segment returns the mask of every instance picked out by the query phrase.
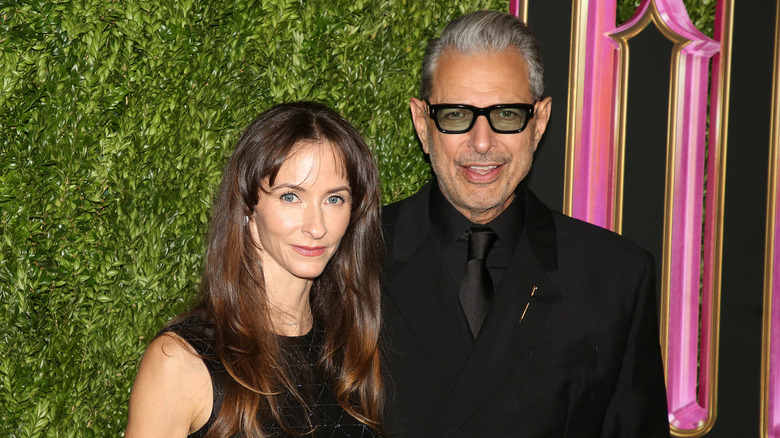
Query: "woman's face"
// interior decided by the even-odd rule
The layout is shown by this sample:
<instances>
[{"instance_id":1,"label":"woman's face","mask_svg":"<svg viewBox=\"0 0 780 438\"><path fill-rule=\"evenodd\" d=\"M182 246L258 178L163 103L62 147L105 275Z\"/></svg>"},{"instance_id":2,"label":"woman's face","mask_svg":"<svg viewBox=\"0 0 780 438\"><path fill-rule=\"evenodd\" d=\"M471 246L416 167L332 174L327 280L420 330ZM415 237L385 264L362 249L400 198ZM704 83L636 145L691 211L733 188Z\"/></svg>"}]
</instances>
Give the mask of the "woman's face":
<instances>
[{"instance_id":1,"label":"woman's face","mask_svg":"<svg viewBox=\"0 0 780 438\"><path fill-rule=\"evenodd\" d=\"M277 281L287 282L295 278L311 280L320 275L337 249L349 223L352 203L350 186L344 174L340 158L329 143L311 143L296 146L280 168L272 187L266 181L263 188L269 193L260 190L259 199L250 222L250 227L253 239L260 249L259 254L267 285Z\"/></svg>"}]
</instances>

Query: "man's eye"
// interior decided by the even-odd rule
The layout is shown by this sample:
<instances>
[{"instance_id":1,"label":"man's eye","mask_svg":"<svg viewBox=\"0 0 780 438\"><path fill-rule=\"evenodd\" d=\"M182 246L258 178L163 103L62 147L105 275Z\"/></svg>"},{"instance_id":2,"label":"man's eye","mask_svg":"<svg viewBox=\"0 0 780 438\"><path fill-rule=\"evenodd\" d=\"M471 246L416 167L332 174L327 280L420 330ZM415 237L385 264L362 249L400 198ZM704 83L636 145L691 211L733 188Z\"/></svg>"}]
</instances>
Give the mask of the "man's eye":
<instances>
[{"instance_id":1,"label":"man's eye","mask_svg":"<svg viewBox=\"0 0 780 438\"><path fill-rule=\"evenodd\" d=\"M444 113L444 116L446 119L453 120L461 119L467 117L467 115L465 112L457 110L453 110Z\"/></svg>"},{"instance_id":2,"label":"man's eye","mask_svg":"<svg viewBox=\"0 0 780 438\"><path fill-rule=\"evenodd\" d=\"M498 117L505 120L510 120L518 118L520 115L518 111L509 109L505 109L500 111L499 110Z\"/></svg>"}]
</instances>

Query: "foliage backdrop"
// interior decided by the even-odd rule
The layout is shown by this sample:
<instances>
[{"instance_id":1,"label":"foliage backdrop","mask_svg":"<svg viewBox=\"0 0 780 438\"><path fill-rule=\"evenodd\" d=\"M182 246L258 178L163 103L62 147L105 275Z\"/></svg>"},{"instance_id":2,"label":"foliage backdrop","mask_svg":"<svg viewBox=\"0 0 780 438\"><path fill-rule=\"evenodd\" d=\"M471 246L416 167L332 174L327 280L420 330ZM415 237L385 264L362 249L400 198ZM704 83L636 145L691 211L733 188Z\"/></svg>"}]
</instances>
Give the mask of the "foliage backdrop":
<instances>
[{"instance_id":1,"label":"foliage backdrop","mask_svg":"<svg viewBox=\"0 0 780 438\"><path fill-rule=\"evenodd\" d=\"M222 166L242 129L260 112L276 102L303 99L323 101L337 109L360 129L375 152L380 167L384 202L406 197L430 176L409 121L407 101L416 92L424 43L452 18L475 9L509 10L505 0L436 1L400 0L211 0L0 0L0 437L122 436L129 390L145 345L164 322L188 306L195 296L213 192L219 182Z\"/></svg>"},{"instance_id":2,"label":"foliage backdrop","mask_svg":"<svg viewBox=\"0 0 780 438\"><path fill-rule=\"evenodd\" d=\"M0 349L0 436L120 436L124 427L129 392L143 348L162 324L189 304L195 294L212 198L224 162L242 129L260 112L279 101L310 99L325 102L346 115L369 140L381 167L385 201L406 196L429 176L408 118L408 98L416 93L419 65L425 41L446 21L468 10L487 8L507 10L507 4L491 0L465 2L404 0L380 1L219 0L41 0L22 2L0 0Z\"/></svg>"}]
</instances>

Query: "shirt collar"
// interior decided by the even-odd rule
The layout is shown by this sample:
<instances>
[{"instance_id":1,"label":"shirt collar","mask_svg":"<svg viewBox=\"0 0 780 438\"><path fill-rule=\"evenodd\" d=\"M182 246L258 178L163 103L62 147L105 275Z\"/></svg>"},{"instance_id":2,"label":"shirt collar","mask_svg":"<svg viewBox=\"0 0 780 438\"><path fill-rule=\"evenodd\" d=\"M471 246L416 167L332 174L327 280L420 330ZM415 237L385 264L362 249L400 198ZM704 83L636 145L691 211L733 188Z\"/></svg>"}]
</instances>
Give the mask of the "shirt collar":
<instances>
[{"instance_id":1,"label":"shirt collar","mask_svg":"<svg viewBox=\"0 0 780 438\"><path fill-rule=\"evenodd\" d=\"M445 249L452 245L473 223L459 212L455 208L445 197L438 186L438 182L435 178L431 185L429 205L429 219L436 239L441 249ZM525 192L521 183L515 191L515 198L506 209L497 217L487 224L497 235L498 239L506 246L512 249L518 244L523 231L525 212Z\"/></svg>"}]
</instances>

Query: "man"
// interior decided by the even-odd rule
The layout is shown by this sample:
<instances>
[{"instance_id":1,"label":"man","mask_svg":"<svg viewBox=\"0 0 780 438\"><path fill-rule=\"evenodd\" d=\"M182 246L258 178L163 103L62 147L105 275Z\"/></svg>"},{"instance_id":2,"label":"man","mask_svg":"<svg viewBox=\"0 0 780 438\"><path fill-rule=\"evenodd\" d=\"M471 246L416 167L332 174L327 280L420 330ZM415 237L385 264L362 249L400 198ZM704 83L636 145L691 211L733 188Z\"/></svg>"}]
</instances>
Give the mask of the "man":
<instances>
[{"instance_id":1,"label":"man","mask_svg":"<svg viewBox=\"0 0 780 438\"><path fill-rule=\"evenodd\" d=\"M425 52L420 98L409 101L415 128L436 177L409 199L385 207L384 220L388 251L384 304L384 338L387 343L390 399L388 431L400 437L668 437L666 399L655 311L652 259L647 252L612 232L551 212L521 182L530 170L533 154L547 126L551 110L551 98L543 98L542 62L533 33L514 16L483 10L452 21Z\"/></svg>"}]
</instances>

